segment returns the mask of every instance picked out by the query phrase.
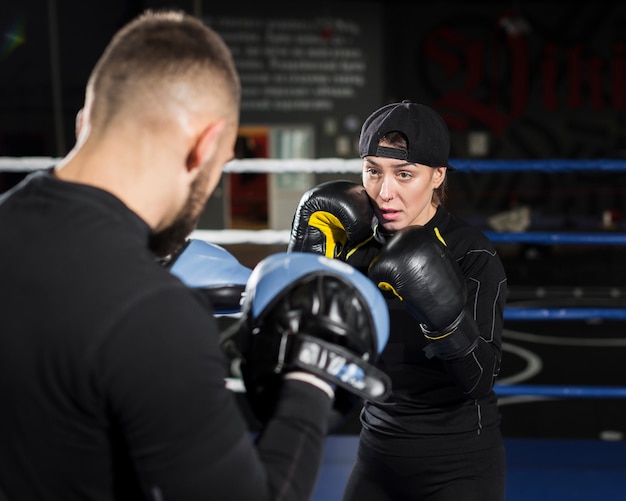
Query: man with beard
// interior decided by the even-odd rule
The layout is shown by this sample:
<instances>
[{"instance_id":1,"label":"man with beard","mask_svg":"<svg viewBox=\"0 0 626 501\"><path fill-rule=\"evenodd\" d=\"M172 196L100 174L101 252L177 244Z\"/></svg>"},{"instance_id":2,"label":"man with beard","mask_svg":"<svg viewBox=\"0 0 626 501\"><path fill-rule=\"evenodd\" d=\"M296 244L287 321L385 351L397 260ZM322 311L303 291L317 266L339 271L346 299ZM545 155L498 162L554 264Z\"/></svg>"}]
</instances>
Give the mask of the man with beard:
<instances>
[{"instance_id":1,"label":"man with beard","mask_svg":"<svg viewBox=\"0 0 626 501\"><path fill-rule=\"evenodd\" d=\"M322 458L323 442L332 411L334 388L327 380L302 370L286 373L278 390L275 410L254 442L235 396L224 386L229 364L220 348L218 328L210 304L159 263L161 258L179 249L196 224L204 205L220 178L223 165L232 158L238 126L240 84L231 55L221 38L196 18L175 11L146 12L116 33L89 78L75 146L53 169L33 173L0 200L0 500L135 500L258 499L305 500L312 494Z\"/></svg>"}]
</instances>

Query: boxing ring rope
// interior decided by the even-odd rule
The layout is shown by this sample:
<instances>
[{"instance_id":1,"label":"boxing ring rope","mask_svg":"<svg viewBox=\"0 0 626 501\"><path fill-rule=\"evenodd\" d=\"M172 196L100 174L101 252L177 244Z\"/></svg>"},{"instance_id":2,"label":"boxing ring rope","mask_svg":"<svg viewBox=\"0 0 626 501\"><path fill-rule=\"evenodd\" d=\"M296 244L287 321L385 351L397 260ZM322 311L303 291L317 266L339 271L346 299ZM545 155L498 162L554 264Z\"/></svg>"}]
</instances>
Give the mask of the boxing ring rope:
<instances>
[{"instance_id":1,"label":"boxing ring rope","mask_svg":"<svg viewBox=\"0 0 626 501\"><path fill-rule=\"evenodd\" d=\"M619 399L626 398L626 387L592 386L566 386L542 385L496 384L494 388L497 396L533 396L563 398L587 398L591 399L598 398L615 398Z\"/></svg>"},{"instance_id":2,"label":"boxing ring rope","mask_svg":"<svg viewBox=\"0 0 626 501\"><path fill-rule=\"evenodd\" d=\"M458 172L472 172L483 173L508 171L513 172L533 172L548 173L582 171L625 172L626 168L626 159L608 159L604 158L588 160L564 159L516 160L450 159L450 163L455 167ZM327 158L313 159L274 159L254 158L252 159L237 159L227 163L224 169L224 173L285 173L289 172L298 173L306 172L325 173L360 173L362 168L362 160L358 159ZM51 157L0 157L0 171L30 171L49 167L59 162L61 158Z\"/></svg>"},{"instance_id":3,"label":"boxing ring rope","mask_svg":"<svg viewBox=\"0 0 626 501\"><path fill-rule=\"evenodd\" d=\"M501 160L451 159L450 163L460 172L488 173L493 172L529 172L551 173L581 171L626 172L626 159L604 159L582 160L553 159L535 160ZM224 173L259 173L268 174L291 173L361 173L362 161L357 159L323 158L319 159L240 159L229 162L224 168ZM569 232L506 232L484 231L493 243L522 243L548 245L611 245L626 246L626 234L613 232L591 233ZM564 398L626 398L626 387L596 386L564 386L508 384L495 384L495 392L499 397L514 396L530 396ZM505 320L528 321L551 321L604 319L620 321L626 320L626 308L535 308L507 306L504 313ZM198 229L193 232L191 237L222 245L246 244L263 245L287 245L289 238L289 230L210 230ZM50 157L0 157L0 172L26 172L51 167L61 159Z\"/></svg>"},{"instance_id":4,"label":"boxing ring rope","mask_svg":"<svg viewBox=\"0 0 626 501\"><path fill-rule=\"evenodd\" d=\"M505 308L504 315L504 320L531 321L562 320L586 320L593 319L626 320L626 309L614 308L547 308L515 307L509 306Z\"/></svg>"},{"instance_id":5,"label":"boxing ring rope","mask_svg":"<svg viewBox=\"0 0 626 501\"><path fill-rule=\"evenodd\" d=\"M619 245L626 246L626 234L606 233L560 233L538 232L506 232L484 231L485 235L494 243L528 243L548 245L560 244L569 245ZM235 244L286 245L289 240L289 230L230 230L196 230L193 234L195 238L203 239L219 245Z\"/></svg>"}]
</instances>

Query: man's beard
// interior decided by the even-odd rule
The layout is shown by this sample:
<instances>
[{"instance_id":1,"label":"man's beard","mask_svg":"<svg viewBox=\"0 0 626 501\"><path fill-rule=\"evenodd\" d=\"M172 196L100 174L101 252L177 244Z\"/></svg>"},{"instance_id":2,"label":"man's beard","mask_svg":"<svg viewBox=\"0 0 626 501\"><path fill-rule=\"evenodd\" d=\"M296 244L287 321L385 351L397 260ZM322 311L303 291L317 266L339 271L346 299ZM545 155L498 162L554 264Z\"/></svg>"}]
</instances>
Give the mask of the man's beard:
<instances>
[{"instance_id":1,"label":"man's beard","mask_svg":"<svg viewBox=\"0 0 626 501\"><path fill-rule=\"evenodd\" d=\"M175 220L171 225L157 232L152 233L150 237L149 246L152 252L159 258L164 258L175 252L183 245L190 234L196 227L206 202L202 195L203 191L201 188L208 173L208 168L206 175L201 174L192 183L188 199Z\"/></svg>"}]
</instances>

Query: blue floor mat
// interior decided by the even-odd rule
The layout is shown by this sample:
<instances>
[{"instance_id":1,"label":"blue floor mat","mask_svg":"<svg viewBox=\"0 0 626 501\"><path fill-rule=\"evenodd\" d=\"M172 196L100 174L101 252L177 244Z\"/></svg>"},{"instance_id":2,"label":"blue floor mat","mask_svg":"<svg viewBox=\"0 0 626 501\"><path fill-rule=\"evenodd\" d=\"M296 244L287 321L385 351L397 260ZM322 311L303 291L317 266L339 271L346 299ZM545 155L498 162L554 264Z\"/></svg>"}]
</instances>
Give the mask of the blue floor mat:
<instances>
[{"instance_id":1,"label":"blue floor mat","mask_svg":"<svg viewBox=\"0 0 626 501\"><path fill-rule=\"evenodd\" d=\"M505 438L507 454L507 501L626 501L626 441L608 442L596 440L566 440ZM354 435L332 435L327 438L323 463L313 501L339 501L356 452L358 438Z\"/></svg>"}]
</instances>

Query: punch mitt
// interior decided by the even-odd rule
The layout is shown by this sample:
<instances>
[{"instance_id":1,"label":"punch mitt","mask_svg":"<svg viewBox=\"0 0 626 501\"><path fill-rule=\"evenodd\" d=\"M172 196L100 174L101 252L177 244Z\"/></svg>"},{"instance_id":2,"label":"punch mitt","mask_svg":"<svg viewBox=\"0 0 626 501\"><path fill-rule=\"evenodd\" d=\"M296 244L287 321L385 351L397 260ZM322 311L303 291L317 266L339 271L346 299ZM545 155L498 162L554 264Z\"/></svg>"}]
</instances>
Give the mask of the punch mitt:
<instances>
[{"instance_id":1,"label":"punch mitt","mask_svg":"<svg viewBox=\"0 0 626 501\"><path fill-rule=\"evenodd\" d=\"M251 409L262 423L272 414L278 391L284 375L293 371L303 371L314 375L335 386L335 409L344 415L350 411L352 405L361 399L384 400L389 393L391 384L388 376L374 366L379 354L386 345L389 333L388 311L382 294L366 276L345 263L310 253L279 253L267 257L255 267L246 286L242 308L240 331L243 335L241 371Z\"/></svg>"},{"instance_id":2,"label":"punch mitt","mask_svg":"<svg viewBox=\"0 0 626 501\"><path fill-rule=\"evenodd\" d=\"M220 314L238 313L241 309L241 298L247 281L252 273L251 269L241 264L229 251L215 244L196 239L189 239L181 249L166 265L171 273L181 279L188 287L200 290L207 295L212 304L215 313Z\"/></svg>"}]
</instances>

